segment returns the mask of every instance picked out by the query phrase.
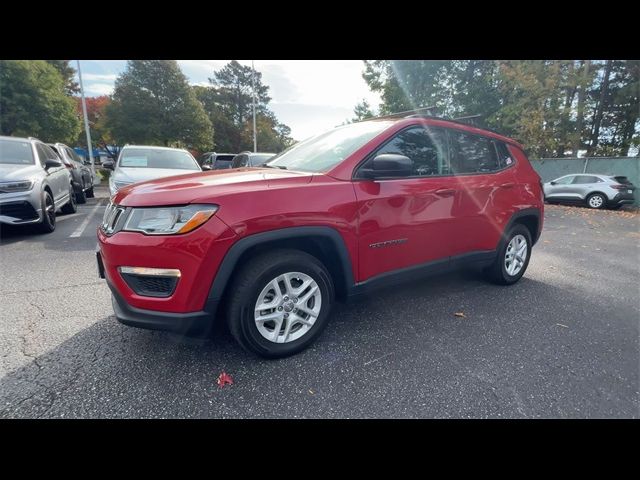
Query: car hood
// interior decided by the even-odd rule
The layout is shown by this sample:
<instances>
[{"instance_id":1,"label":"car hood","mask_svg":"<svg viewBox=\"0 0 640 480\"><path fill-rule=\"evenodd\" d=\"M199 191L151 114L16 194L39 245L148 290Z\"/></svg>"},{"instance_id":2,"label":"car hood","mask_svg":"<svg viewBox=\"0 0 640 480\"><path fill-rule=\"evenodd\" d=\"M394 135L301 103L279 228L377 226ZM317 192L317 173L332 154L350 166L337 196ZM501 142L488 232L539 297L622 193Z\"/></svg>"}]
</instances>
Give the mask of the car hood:
<instances>
[{"instance_id":1,"label":"car hood","mask_svg":"<svg viewBox=\"0 0 640 480\"><path fill-rule=\"evenodd\" d=\"M232 193L248 192L261 189L282 187L310 182L314 174L305 172L292 171L270 168L239 168L241 169L218 170L206 172L201 172L153 180L125 187L118 191L113 199L114 203L127 206L185 205L191 203L214 203L220 196Z\"/></svg>"},{"instance_id":2,"label":"car hood","mask_svg":"<svg viewBox=\"0 0 640 480\"><path fill-rule=\"evenodd\" d=\"M177 169L145 168L125 167L119 167L115 172L113 177L114 181L135 183L150 180L167 177L187 174L188 173L201 173L193 170Z\"/></svg>"},{"instance_id":3,"label":"car hood","mask_svg":"<svg viewBox=\"0 0 640 480\"><path fill-rule=\"evenodd\" d=\"M37 176L42 176L44 172L40 166L32 165L0 164L0 182L9 181L27 180Z\"/></svg>"}]
</instances>

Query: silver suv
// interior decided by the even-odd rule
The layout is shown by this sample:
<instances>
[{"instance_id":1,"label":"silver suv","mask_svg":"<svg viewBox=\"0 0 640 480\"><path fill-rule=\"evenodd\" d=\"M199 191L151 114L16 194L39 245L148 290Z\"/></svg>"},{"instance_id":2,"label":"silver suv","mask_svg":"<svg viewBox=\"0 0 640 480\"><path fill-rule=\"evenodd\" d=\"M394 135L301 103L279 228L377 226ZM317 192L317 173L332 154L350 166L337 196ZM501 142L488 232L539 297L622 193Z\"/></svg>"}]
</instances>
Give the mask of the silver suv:
<instances>
[{"instance_id":1,"label":"silver suv","mask_svg":"<svg viewBox=\"0 0 640 480\"><path fill-rule=\"evenodd\" d=\"M46 144L34 138L24 138L0 136L0 224L20 225L37 224L40 231L50 234L55 228L56 221L55 212L60 209L63 213L75 213L77 208L70 173L53 150Z\"/></svg>"},{"instance_id":2,"label":"silver suv","mask_svg":"<svg viewBox=\"0 0 640 480\"><path fill-rule=\"evenodd\" d=\"M599 209L607 207L616 209L625 204L633 204L635 200L634 194L635 186L624 176L612 176L597 174L572 174L560 177L552 181L543 184L545 200L551 203L574 203L585 204L590 208Z\"/></svg>"}]
</instances>

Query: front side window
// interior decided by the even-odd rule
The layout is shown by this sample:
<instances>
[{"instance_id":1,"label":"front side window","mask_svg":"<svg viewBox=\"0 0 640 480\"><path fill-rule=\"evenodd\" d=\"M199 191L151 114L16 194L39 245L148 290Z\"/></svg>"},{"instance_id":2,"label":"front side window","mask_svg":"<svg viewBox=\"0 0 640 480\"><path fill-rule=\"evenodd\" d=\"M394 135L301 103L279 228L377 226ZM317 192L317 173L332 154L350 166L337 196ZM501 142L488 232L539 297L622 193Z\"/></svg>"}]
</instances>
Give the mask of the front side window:
<instances>
[{"instance_id":1,"label":"front side window","mask_svg":"<svg viewBox=\"0 0 640 480\"><path fill-rule=\"evenodd\" d=\"M499 170L501 167L499 163L496 150L493 145L492 140L487 138L459 131L449 130L451 156L450 161L452 174L483 173L488 173Z\"/></svg>"},{"instance_id":2,"label":"front side window","mask_svg":"<svg viewBox=\"0 0 640 480\"><path fill-rule=\"evenodd\" d=\"M42 165L45 166L45 162L48 160L56 160L62 162L59 156L49 147L43 144L36 144L36 149Z\"/></svg>"},{"instance_id":3,"label":"front side window","mask_svg":"<svg viewBox=\"0 0 640 480\"><path fill-rule=\"evenodd\" d=\"M394 123L390 121L366 121L342 126L298 143L270 159L267 163L268 166L280 168L310 172L325 172L330 170Z\"/></svg>"},{"instance_id":4,"label":"front side window","mask_svg":"<svg viewBox=\"0 0 640 480\"><path fill-rule=\"evenodd\" d=\"M375 156L383 154L397 154L405 156L411 159L413 163L413 171L411 176L429 176L447 174L445 145L446 143L446 137L442 130L435 128L434 129L417 126L401 131L396 135L376 152L371 159L364 164L361 168L370 168L367 164L372 161Z\"/></svg>"},{"instance_id":5,"label":"front side window","mask_svg":"<svg viewBox=\"0 0 640 480\"><path fill-rule=\"evenodd\" d=\"M174 169L179 169L199 171L200 169L194 158L186 152L174 150L139 148L127 148L122 151L121 157L119 163L119 167L136 168L151 168Z\"/></svg>"},{"instance_id":6,"label":"front side window","mask_svg":"<svg viewBox=\"0 0 640 480\"><path fill-rule=\"evenodd\" d=\"M555 180L555 183L559 185L567 185L571 183L575 177L573 176L568 176L566 177L565 177Z\"/></svg>"},{"instance_id":7,"label":"front side window","mask_svg":"<svg viewBox=\"0 0 640 480\"><path fill-rule=\"evenodd\" d=\"M0 164L11 164L34 165L34 159L32 149L30 142L26 142L9 140L0 140Z\"/></svg>"}]
</instances>

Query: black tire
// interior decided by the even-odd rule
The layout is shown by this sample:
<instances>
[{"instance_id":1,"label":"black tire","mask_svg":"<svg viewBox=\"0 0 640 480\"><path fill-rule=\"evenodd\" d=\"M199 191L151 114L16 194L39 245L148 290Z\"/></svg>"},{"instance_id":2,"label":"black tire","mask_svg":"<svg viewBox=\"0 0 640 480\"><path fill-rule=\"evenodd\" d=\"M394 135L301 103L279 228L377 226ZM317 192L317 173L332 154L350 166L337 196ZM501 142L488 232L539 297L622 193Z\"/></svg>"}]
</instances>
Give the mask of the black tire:
<instances>
[{"instance_id":1,"label":"black tire","mask_svg":"<svg viewBox=\"0 0 640 480\"><path fill-rule=\"evenodd\" d=\"M77 204L85 204L87 198L86 194L84 190L84 185L83 185L79 192L75 192L75 199Z\"/></svg>"},{"instance_id":2,"label":"black tire","mask_svg":"<svg viewBox=\"0 0 640 480\"><path fill-rule=\"evenodd\" d=\"M41 206L43 217L42 221L38 224L37 229L40 233L50 233L54 231L56 226L55 207L54 201L52 195L48 191L44 191L43 193ZM51 207L51 210L47 211L47 207Z\"/></svg>"},{"instance_id":3,"label":"black tire","mask_svg":"<svg viewBox=\"0 0 640 480\"><path fill-rule=\"evenodd\" d=\"M280 249L271 251L253 258L242 267L228 287L231 295L226 314L227 324L232 335L244 349L264 358L282 358L297 353L308 347L322 332L326 326L334 300L334 288L330 274L321 262L313 256L301 251ZM259 331L254 318L254 308L259 295L271 280L286 272L299 272L310 276L318 285L321 295L321 309L315 322L303 336L287 343L275 343L265 338Z\"/></svg>"},{"instance_id":4,"label":"black tire","mask_svg":"<svg viewBox=\"0 0 640 480\"><path fill-rule=\"evenodd\" d=\"M85 192L86 198L94 198L94 188L92 184L91 188L87 189Z\"/></svg>"},{"instance_id":5,"label":"black tire","mask_svg":"<svg viewBox=\"0 0 640 480\"><path fill-rule=\"evenodd\" d=\"M72 185L70 185L70 188L69 193L70 197L67 203L61 208L61 212L64 214L72 214L77 212L76 196Z\"/></svg>"},{"instance_id":6,"label":"black tire","mask_svg":"<svg viewBox=\"0 0 640 480\"><path fill-rule=\"evenodd\" d=\"M524 274L528 266L532 251L532 243L530 231L524 225L516 224L506 234L501 241L497 256L492 265L485 269L485 273L490 281L497 284L504 285L510 285L516 283ZM525 238L527 245L527 255L523 266L516 275L511 275L506 271L505 258L509 242L517 235L521 235Z\"/></svg>"},{"instance_id":7,"label":"black tire","mask_svg":"<svg viewBox=\"0 0 640 480\"><path fill-rule=\"evenodd\" d=\"M586 200L586 204L588 208L597 209L604 209L607 204L607 199L605 195L600 193L594 193L589 195ZM599 196L600 201L596 200Z\"/></svg>"}]
</instances>

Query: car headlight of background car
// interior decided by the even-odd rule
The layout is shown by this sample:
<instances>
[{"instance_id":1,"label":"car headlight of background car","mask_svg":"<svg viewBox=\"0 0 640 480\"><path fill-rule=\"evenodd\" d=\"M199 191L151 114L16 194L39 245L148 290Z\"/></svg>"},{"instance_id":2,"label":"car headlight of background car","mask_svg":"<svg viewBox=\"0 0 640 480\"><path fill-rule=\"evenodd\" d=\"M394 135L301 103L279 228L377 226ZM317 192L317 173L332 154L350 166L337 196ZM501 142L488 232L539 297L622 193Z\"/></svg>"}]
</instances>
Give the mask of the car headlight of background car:
<instances>
[{"instance_id":1,"label":"car headlight of background car","mask_svg":"<svg viewBox=\"0 0 640 480\"><path fill-rule=\"evenodd\" d=\"M32 190L34 183L32 180L21 180L23 181L0 182L0 192L9 193L27 191Z\"/></svg>"},{"instance_id":2,"label":"car headlight of background car","mask_svg":"<svg viewBox=\"0 0 640 480\"><path fill-rule=\"evenodd\" d=\"M174 207L133 208L129 215L123 230L130 231L141 232L150 235L162 235L181 234L189 232L195 229L204 223L215 214L218 209L218 205L208 204L195 204L186 206Z\"/></svg>"}]
</instances>

